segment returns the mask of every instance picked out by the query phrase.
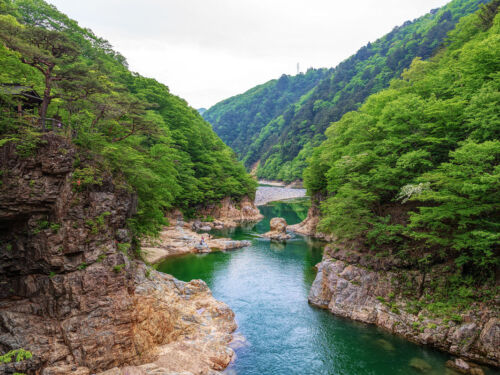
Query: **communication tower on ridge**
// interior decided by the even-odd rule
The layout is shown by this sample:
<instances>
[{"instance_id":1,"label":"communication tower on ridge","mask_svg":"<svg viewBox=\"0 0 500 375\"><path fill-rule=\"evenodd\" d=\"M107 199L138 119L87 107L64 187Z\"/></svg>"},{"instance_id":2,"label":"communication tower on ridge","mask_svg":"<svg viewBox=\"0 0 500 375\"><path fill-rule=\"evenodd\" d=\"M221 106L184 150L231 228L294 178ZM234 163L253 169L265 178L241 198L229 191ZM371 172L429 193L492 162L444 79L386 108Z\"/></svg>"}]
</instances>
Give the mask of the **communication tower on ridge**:
<instances>
[{"instance_id":1,"label":"communication tower on ridge","mask_svg":"<svg viewBox=\"0 0 500 375\"><path fill-rule=\"evenodd\" d=\"M297 74L301 73L300 72L300 65L301 64L297 63Z\"/></svg>"}]
</instances>

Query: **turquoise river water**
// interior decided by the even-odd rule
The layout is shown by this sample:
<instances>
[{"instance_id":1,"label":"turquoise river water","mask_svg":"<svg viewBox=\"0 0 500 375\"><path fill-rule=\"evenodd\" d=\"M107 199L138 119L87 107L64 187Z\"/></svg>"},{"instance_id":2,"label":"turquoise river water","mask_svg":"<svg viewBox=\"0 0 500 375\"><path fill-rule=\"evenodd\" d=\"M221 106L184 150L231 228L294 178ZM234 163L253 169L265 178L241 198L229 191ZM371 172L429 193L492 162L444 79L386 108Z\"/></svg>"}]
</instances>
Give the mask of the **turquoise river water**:
<instances>
[{"instance_id":1,"label":"turquoise river water","mask_svg":"<svg viewBox=\"0 0 500 375\"><path fill-rule=\"evenodd\" d=\"M236 349L237 359L226 369L225 374L251 375L312 374L341 375L446 374L456 374L445 368L445 361L451 358L447 354L417 345L372 326L336 317L327 311L310 306L307 301L307 296L315 275L314 267L322 258L322 244L305 237L296 236L284 245L271 243L266 239L260 238L258 234L268 231L270 218L278 216L285 218L289 224L299 223L307 215L307 200L296 201L275 203L260 207L266 219L255 225L238 228L231 232L217 233L237 240L246 239L253 241L251 246L240 250L199 255L189 255L169 259L159 265L158 270L171 274L180 280L202 279L207 283L216 298L228 304L236 314L238 333L246 338L246 345ZM411 363L420 365L420 370L412 367ZM495 374L488 370L486 374Z\"/></svg>"}]
</instances>

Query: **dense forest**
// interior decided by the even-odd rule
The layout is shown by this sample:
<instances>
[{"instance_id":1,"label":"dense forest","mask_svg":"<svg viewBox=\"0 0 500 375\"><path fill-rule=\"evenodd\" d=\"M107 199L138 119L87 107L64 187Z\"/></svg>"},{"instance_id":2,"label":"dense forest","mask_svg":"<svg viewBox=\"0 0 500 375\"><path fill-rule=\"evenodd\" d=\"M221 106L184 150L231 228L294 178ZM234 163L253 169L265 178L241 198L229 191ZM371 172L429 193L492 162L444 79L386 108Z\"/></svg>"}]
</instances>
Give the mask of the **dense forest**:
<instances>
[{"instance_id":1,"label":"dense forest","mask_svg":"<svg viewBox=\"0 0 500 375\"><path fill-rule=\"evenodd\" d=\"M495 0L476 13L463 18L449 36L448 46L426 61L416 58L400 79L392 81L390 87L372 96L356 111L348 113L328 128L325 141L315 150L309 166L303 174L309 193L322 200L319 230L334 234L337 239L345 241L356 240L378 256L392 255L423 267L452 260L450 272L456 271L445 291L440 284L441 292L468 298L475 295L469 284L494 280L500 261L500 15L496 15L500 2ZM496 293L493 286L489 292ZM469 283L468 287L457 287Z\"/></svg>"},{"instance_id":2,"label":"dense forest","mask_svg":"<svg viewBox=\"0 0 500 375\"><path fill-rule=\"evenodd\" d=\"M261 98L257 104L253 99L253 90L220 103L209 109L203 116L214 125L214 130L231 146L242 128L249 131L244 140L249 144L243 147L238 143L234 147L248 168L260 161L257 175L262 178L282 180L288 182L301 178L307 159L312 153L313 147L318 146L324 138L324 133L329 124L340 119L345 113L357 109L368 96L387 87L392 79L400 76L416 57L426 59L433 55L442 45L448 32L453 29L460 18L477 10L478 6L487 0L454 0L442 8L434 10L420 18L397 27L380 39L361 48L357 53L338 65L335 69L325 71L326 76L310 90L293 103L287 106L271 119L264 118L268 122L260 129L253 126L255 113L263 113L267 97Z\"/></svg>"},{"instance_id":3,"label":"dense forest","mask_svg":"<svg viewBox=\"0 0 500 375\"><path fill-rule=\"evenodd\" d=\"M177 206L190 215L192 208L230 196L237 200L246 195L253 196L256 185L230 148L225 145L201 116L182 99L171 94L166 86L154 80L129 71L124 57L112 49L110 44L79 25L42 0L0 0L0 99L2 115L0 121L1 145L12 142L20 155L34 156L44 130L53 130L71 139L80 149L74 178L80 188L101 183L101 176L109 172L124 187L136 193L138 197L138 212L129 223L136 233L155 233L164 223L164 211ZM12 99L16 87L34 89L41 97L39 107L26 111L20 116Z\"/></svg>"},{"instance_id":4,"label":"dense forest","mask_svg":"<svg viewBox=\"0 0 500 375\"><path fill-rule=\"evenodd\" d=\"M332 70L322 69L310 69L305 73L294 76L282 75L280 78L255 87L240 95L235 96L218 103L202 114L204 118L212 124L215 131L227 145L233 148L240 158L245 158L253 144L257 139L262 129L274 118L280 115L290 105L294 103L313 88L324 78L330 74ZM247 162L248 166L257 160L253 158Z\"/></svg>"}]
</instances>

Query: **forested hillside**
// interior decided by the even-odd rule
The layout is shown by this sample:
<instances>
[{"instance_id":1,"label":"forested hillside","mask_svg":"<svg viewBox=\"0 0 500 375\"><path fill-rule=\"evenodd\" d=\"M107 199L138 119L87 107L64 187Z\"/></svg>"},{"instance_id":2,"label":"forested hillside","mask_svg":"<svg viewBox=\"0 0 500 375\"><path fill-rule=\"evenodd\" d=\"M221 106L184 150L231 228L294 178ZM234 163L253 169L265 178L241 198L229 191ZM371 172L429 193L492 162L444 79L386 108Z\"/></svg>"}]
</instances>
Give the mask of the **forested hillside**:
<instances>
[{"instance_id":1,"label":"forested hillside","mask_svg":"<svg viewBox=\"0 0 500 375\"><path fill-rule=\"evenodd\" d=\"M294 103L315 86L324 78L330 74L332 70L322 69L309 69L306 73L294 76L282 75L280 78L255 87L242 94L225 100L215 105L201 115L212 124L215 131L227 145L233 148L240 158L244 158L250 150L251 145L255 142L263 127L271 120L282 113L289 105Z\"/></svg>"},{"instance_id":2,"label":"forested hillside","mask_svg":"<svg viewBox=\"0 0 500 375\"><path fill-rule=\"evenodd\" d=\"M395 28L388 34L380 39L361 48L357 53L338 65L335 69L327 71L327 76L299 99L272 118L260 130L249 125L254 121L245 119L245 113L252 111L251 107L239 104L245 102L249 92L218 104L208 111L205 118L214 125L214 130L240 154L247 168L260 161L257 175L263 178L283 180L287 182L302 178L302 172L306 165L306 159L311 155L313 147L318 146L324 138L324 132L330 123L339 120L345 113L357 109L368 96L385 88L393 78L397 78L410 64L415 57L429 58L440 48L448 32L453 29L460 18L477 10L478 6L487 0L454 0L443 8L433 11L418 19ZM239 136L240 128L248 128L244 140L248 144L243 148L240 143L233 145L233 137ZM238 102L238 117L229 114L227 109ZM213 112L217 113L217 117L210 116ZM266 96L259 101L265 101Z\"/></svg>"},{"instance_id":3,"label":"forested hillside","mask_svg":"<svg viewBox=\"0 0 500 375\"><path fill-rule=\"evenodd\" d=\"M500 1L496 0L477 13L463 18L451 34L447 48L427 61L416 59L400 79L393 81L389 88L371 96L357 111L348 113L328 128L325 141L315 151L310 165L304 173L306 186L312 195L322 196L320 230L334 234L338 241L355 241L381 257L393 255L424 269L435 263L451 262L448 269L453 274L445 285L436 285L436 298L460 298L465 309L468 298L488 298L475 295L471 285L494 279L500 262L500 20L498 13ZM447 306L441 304L434 306L437 310ZM496 294L494 286L488 293Z\"/></svg>"},{"instance_id":4,"label":"forested hillside","mask_svg":"<svg viewBox=\"0 0 500 375\"><path fill-rule=\"evenodd\" d=\"M242 164L237 161L233 151L221 141L195 109L189 107L184 100L171 94L165 85L128 70L126 60L105 41L41 0L0 0L0 72L1 116L0 123L1 145L10 142L16 143L17 153L29 156L35 154L44 128L50 128L69 139L80 148L81 167L76 168L75 189L101 184L103 174L110 173L127 188L138 195L138 213L129 221L136 233L154 233L164 222L164 211L177 206L188 214L195 206L217 201L229 195L236 200L255 193L255 183L247 174ZM31 87L42 96L38 107L18 114L16 88Z\"/></svg>"}]
</instances>

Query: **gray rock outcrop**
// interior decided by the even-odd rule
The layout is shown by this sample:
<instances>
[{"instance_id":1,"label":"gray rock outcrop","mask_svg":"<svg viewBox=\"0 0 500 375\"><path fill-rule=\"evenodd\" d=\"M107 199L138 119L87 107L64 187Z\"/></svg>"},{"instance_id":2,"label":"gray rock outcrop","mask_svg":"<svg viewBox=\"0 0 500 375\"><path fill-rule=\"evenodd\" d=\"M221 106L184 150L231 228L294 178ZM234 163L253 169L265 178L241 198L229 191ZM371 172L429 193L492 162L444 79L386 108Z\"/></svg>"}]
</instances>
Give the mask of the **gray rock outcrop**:
<instances>
[{"instance_id":1,"label":"gray rock outcrop","mask_svg":"<svg viewBox=\"0 0 500 375\"><path fill-rule=\"evenodd\" d=\"M465 359L495 366L500 366L500 320L497 306L480 305L477 309L456 321L450 321L436 317L431 317L423 311L413 311L409 307L409 298L402 293L403 285L409 290L424 290L423 296L428 282L418 270L399 269L377 259L370 263L362 254L326 247L322 262L317 265L318 272L309 294L309 303L327 309L336 315L367 323L374 324L417 343L430 345Z\"/></svg>"}]
</instances>

